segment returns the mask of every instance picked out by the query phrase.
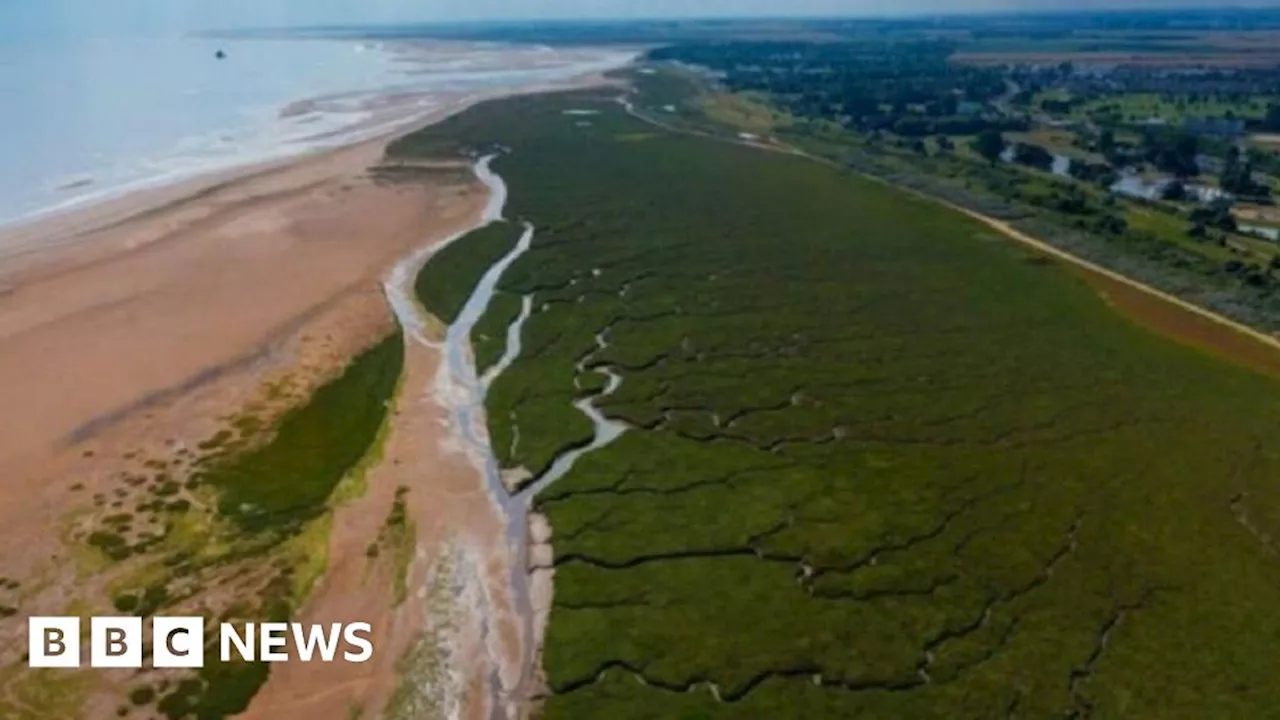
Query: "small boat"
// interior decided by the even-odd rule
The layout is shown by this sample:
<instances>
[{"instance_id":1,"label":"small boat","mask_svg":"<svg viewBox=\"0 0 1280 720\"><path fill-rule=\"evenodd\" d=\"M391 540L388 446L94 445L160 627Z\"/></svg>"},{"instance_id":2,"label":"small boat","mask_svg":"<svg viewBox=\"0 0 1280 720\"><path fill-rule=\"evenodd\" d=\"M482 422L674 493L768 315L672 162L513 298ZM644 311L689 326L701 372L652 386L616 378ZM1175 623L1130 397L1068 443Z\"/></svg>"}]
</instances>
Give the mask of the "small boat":
<instances>
[{"instance_id":1,"label":"small boat","mask_svg":"<svg viewBox=\"0 0 1280 720\"><path fill-rule=\"evenodd\" d=\"M226 53L222 50L218 50L215 54L215 58L219 60L227 59Z\"/></svg>"}]
</instances>

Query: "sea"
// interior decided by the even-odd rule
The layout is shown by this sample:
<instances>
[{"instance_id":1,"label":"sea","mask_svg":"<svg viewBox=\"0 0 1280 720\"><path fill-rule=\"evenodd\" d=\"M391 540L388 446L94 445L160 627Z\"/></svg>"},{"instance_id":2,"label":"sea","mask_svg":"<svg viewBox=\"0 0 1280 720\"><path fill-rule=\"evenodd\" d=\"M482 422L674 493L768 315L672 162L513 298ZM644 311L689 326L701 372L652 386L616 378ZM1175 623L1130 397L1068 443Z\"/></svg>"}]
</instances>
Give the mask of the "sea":
<instances>
[{"instance_id":1,"label":"sea","mask_svg":"<svg viewBox=\"0 0 1280 720\"><path fill-rule=\"evenodd\" d=\"M440 106L441 97L548 83L624 65L634 54L615 50L561 50L536 46L506 46L490 43L393 43L354 39L328 39L286 32L238 37L190 33L173 36L82 34L66 37L6 33L0 27L0 227L146 188L213 172L354 142L389 130L375 125L377 99L391 95L412 98L412 107L386 122L404 125Z\"/></svg>"}]
</instances>

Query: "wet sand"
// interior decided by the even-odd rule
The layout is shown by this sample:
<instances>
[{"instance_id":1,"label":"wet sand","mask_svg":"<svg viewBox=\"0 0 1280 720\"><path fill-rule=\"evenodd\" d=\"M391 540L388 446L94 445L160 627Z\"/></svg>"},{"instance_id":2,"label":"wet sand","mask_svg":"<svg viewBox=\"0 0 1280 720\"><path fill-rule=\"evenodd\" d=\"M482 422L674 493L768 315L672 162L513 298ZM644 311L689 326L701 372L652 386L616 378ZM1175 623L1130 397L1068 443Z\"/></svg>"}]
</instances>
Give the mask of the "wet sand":
<instances>
[{"instance_id":1,"label":"wet sand","mask_svg":"<svg viewBox=\"0 0 1280 720\"><path fill-rule=\"evenodd\" d=\"M433 385L443 357L438 349L412 341L406 344L405 373L382 463L368 475L369 492L356 503L338 511L330 544L330 568L299 620L305 623L366 621L374 625L375 657L367 664L284 664L276 666L266 686L256 697L245 718L349 718L357 707L365 717L379 717L399 689L395 704L405 717L490 718L488 678L494 666L517 673L523 639L520 624L503 591L510 563L503 519L491 501L479 472L453 438L450 413L437 400ZM398 487L410 488L405 497L407 513L414 523L414 551L407 578L408 598L396 607L391 590L398 569L386 554L370 561L365 549L388 515ZM419 668L407 669L401 658L418 650L429 659Z\"/></svg>"}]
</instances>

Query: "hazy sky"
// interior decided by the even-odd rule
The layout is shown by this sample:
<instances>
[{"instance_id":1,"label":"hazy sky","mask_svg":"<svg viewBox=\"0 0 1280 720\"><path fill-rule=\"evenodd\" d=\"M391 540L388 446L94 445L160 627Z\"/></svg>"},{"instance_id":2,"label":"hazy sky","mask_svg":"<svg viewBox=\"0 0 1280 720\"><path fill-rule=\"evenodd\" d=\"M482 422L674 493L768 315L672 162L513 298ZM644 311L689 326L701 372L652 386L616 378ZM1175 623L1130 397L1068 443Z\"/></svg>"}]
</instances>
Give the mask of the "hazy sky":
<instances>
[{"instance_id":1,"label":"hazy sky","mask_svg":"<svg viewBox=\"0 0 1280 720\"><path fill-rule=\"evenodd\" d=\"M1251 0L1210 3L1205 0L335 0L0 0L0 35L49 31L97 32L126 31L174 31L198 29L325 24L368 24L440 20L645 17L820 14L825 15L895 15L925 13L958 13L970 11L1083 9L1088 8L1192 6L1276 6L1280 0Z\"/></svg>"}]
</instances>

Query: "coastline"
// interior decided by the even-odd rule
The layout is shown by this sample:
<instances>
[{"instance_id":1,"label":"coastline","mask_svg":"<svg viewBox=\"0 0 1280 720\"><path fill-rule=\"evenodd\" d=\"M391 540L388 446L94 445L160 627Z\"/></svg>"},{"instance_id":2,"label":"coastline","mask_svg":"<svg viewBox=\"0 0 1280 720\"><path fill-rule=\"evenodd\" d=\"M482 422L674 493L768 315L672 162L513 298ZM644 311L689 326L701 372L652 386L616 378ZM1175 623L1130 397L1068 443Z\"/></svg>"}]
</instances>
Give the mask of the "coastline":
<instances>
[{"instance_id":1,"label":"coastline","mask_svg":"<svg viewBox=\"0 0 1280 720\"><path fill-rule=\"evenodd\" d=\"M597 84L606 80L593 73L553 83L458 94L428 114L405 120L374 138L152 188L0 230L0 392L10 399L7 424L21 429L0 441L0 463L7 499L0 507L0 539L7 540L6 575L31 580L18 616L0 624L0 636L16 648L27 616L66 613L71 606L108 610L110 573L87 567L69 532L73 518L93 513L86 500L107 496L147 458L175 458L207 438L228 419L283 390L289 400L301 399L395 326L381 287L395 265L474 225L489 200L462 163L434 166L413 181L384 180L371 173L389 142L489 99ZM385 621L376 631L393 651L357 678L275 672L249 710L269 716L298 699L320 699L315 689L349 692L373 705L391 697L411 628L430 629L434 617L424 594L446 572L471 577L468 586L496 608L506 601L489 595L491 585L507 581L506 541L481 477L441 433L448 416L426 400L409 387L398 396L383 460L371 469L366 495L335 510L326 567L301 617L372 613ZM386 583L367 582L365 551L370 531L376 534L397 487L413 483L407 506L418 533L406 604L388 607ZM500 648L523 642L515 622L499 622L492 636L458 640L478 658L515 657ZM422 345L406 356L406 377L433 377L440 350ZM85 699L87 716L112 711L122 688L100 687ZM470 497L470 512L442 513L438 497ZM327 703L313 707L321 716L348 717L346 705ZM454 700L470 709L480 696L466 690Z\"/></svg>"},{"instance_id":2,"label":"coastline","mask_svg":"<svg viewBox=\"0 0 1280 720\"><path fill-rule=\"evenodd\" d=\"M89 236L152 213L175 209L221 190L233 189L238 185L278 173L316 164L338 155L359 151L373 165L387 144L418 129L435 124L480 102L522 92L520 88L507 88L494 91L469 93L402 93L385 96L396 100L379 109L378 115L351 129L351 141L334 147L311 148L293 155L207 172L171 181L159 180L145 187L123 191L118 195L66 208L52 207L11 223L0 225L0 288L5 287L5 278L16 270L47 262L48 256L82 249L91 254L106 254L139 246L86 248L79 242ZM412 110L416 103L425 97L441 100L441 105L426 112Z\"/></svg>"},{"instance_id":3,"label":"coastline","mask_svg":"<svg viewBox=\"0 0 1280 720\"><path fill-rule=\"evenodd\" d=\"M9 161L0 176L0 230L172 185L267 164L284 162L411 128L454 100L484 92L564 80L575 75L608 69L624 54L619 50L593 47L544 53L521 44L488 45L408 38L385 42L372 38L311 39L285 36L215 39L181 35L128 42L118 39L16 49L0 69L0 82L11 84L23 99L10 114L1 148ZM76 92L78 77L112 89L109 95ZM65 81L42 91L36 79L43 71ZM229 51L223 61L213 59L215 49Z\"/></svg>"}]
</instances>

